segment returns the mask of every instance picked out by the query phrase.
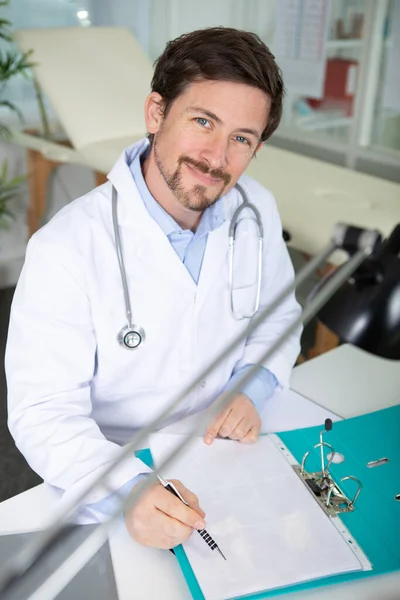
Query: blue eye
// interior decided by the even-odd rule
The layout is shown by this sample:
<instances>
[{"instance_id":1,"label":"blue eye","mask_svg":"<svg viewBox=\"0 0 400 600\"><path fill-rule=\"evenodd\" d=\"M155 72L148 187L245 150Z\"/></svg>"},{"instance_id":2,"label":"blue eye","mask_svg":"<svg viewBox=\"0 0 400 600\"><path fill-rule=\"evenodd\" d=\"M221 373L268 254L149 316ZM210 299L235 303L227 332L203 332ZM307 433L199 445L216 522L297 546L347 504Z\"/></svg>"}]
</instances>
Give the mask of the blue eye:
<instances>
[{"instance_id":1,"label":"blue eye","mask_svg":"<svg viewBox=\"0 0 400 600\"><path fill-rule=\"evenodd\" d=\"M236 136L236 140L240 142L241 144L245 144L250 145L250 143L248 139L242 136Z\"/></svg>"},{"instance_id":2,"label":"blue eye","mask_svg":"<svg viewBox=\"0 0 400 600\"><path fill-rule=\"evenodd\" d=\"M209 124L209 121L207 119L199 117L200 118L196 118L196 121L203 127L204 127Z\"/></svg>"}]
</instances>

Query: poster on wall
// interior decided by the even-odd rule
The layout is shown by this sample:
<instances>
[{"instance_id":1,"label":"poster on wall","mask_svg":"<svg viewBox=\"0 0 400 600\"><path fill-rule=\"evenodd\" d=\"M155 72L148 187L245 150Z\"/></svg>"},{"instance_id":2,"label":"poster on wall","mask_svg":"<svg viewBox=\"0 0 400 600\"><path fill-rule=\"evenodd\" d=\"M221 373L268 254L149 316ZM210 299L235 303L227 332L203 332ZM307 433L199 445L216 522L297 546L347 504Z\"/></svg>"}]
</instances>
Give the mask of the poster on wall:
<instances>
[{"instance_id":1,"label":"poster on wall","mask_svg":"<svg viewBox=\"0 0 400 600\"><path fill-rule=\"evenodd\" d=\"M390 42L388 47L387 64L383 85L383 96L382 101L385 108L394 110L400 112L400 80L399 76L400 50L400 0L395 0L391 22L391 29Z\"/></svg>"},{"instance_id":2,"label":"poster on wall","mask_svg":"<svg viewBox=\"0 0 400 600\"><path fill-rule=\"evenodd\" d=\"M280 0L276 4L276 15L274 44L273 49L278 63L282 70L287 91L291 94L319 99L323 96L326 62L326 48L329 26L330 0Z\"/></svg>"}]
</instances>

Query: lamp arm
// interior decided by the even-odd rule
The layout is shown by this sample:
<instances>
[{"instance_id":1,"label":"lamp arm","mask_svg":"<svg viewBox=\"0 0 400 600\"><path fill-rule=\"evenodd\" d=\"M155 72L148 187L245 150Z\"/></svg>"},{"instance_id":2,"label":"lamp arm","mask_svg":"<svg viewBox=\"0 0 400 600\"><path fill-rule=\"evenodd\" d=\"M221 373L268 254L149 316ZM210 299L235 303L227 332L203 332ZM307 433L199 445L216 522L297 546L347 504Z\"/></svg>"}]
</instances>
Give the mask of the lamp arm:
<instances>
[{"instance_id":1,"label":"lamp arm","mask_svg":"<svg viewBox=\"0 0 400 600\"><path fill-rule=\"evenodd\" d=\"M328 259L331 254L340 246L338 241L345 226L340 225L335 228L332 239L323 251L315 257L298 273L293 282L282 291L272 302L253 319L246 331L236 337L227 349L221 352L217 359L183 390L154 421L135 434L114 460L76 499L71 501L62 511L57 511L47 528L38 534L36 538L25 545L16 557L6 563L0 572L0 594L10 592L27 571L33 567L66 526L68 517L75 513L89 493L99 485L107 486L107 478L116 466L120 464L134 449L139 443L162 424L171 411L221 363L237 344L241 342L264 321L289 294L311 274ZM360 243L360 249L352 257L332 278L323 289L304 310L302 314L285 331L281 336L248 371L231 390L222 394L214 403L207 415L199 415L196 425L179 447L169 454L159 468L161 472L191 441L194 435L202 429L205 423L213 418L253 376L261 364L270 358L283 344L290 335L302 324L306 324L373 250L376 243L376 235L367 231ZM155 474L151 474L145 481L134 487L130 495L122 501L116 512L107 520L99 525L93 533L48 578L27 600L52 600L82 567L82 562L86 563L106 540L108 529L124 508L132 506L149 486L157 481ZM68 577L61 571L69 569ZM73 558L79 554L79 561Z\"/></svg>"}]
</instances>

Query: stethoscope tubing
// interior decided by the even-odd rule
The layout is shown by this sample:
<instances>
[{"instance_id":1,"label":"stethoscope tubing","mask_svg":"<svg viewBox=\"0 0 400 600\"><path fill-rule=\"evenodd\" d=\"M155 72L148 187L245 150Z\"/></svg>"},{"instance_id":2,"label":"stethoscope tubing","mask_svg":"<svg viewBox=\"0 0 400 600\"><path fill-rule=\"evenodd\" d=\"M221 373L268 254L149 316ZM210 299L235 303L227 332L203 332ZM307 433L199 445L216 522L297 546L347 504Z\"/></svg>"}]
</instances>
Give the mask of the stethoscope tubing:
<instances>
[{"instance_id":1,"label":"stethoscope tubing","mask_svg":"<svg viewBox=\"0 0 400 600\"><path fill-rule=\"evenodd\" d=\"M235 183L237 188L242 197L242 202L235 211L232 217L229 229L229 283L230 305L233 317L237 320L250 319L258 312L260 303L262 276L263 248L264 230L261 215L256 206L248 201L247 195L241 184ZM259 229L258 238L257 278L257 285L255 301L253 309L250 314L244 315L236 312L234 305L233 294L234 296L233 287L234 255L236 240L236 230L239 224L239 219L241 212L246 209L251 210L255 216L255 220Z\"/></svg>"},{"instance_id":2,"label":"stethoscope tubing","mask_svg":"<svg viewBox=\"0 0 400 600\"><path fill-rule=\"evenodd\" d=\"M236 320L248 319L254 316L257 312L259 308L261 288L262 273L263 243L264 231L260 212L253 204L249 202L246 193L241 185L236 183L236 187L241 195L242 202L235 211L232 217L229 229L229 284L231 311L233 316ZM257 287L254 307L251 314L243 315L236 312L234 307L233 296L233 277L234 257L236 238L236 230L240 221L239 216L244 209L248 209L252 211L255 216L255 220L259 229L258 242L257 277ZM118 208L117 206L118 196L116 188L112 185L112 216L115 244L122 284L126 314L128 325L123 328L119 334L117 339L121 345L129 349L136 349L145 338L144 331L141 327L133 325L131 305L126 273L123 256L121 239L120 235L118 219ZM129 346L126 342L128 332L139 336L140 340L136 346Z\"/></svg>"},{"instance_id":3,"label":"stethoscope tubing","mask_svg":"<svg viewBox=\"0 0 400 600\"><path fill-rule=\"evenodd\" d=\"M127 280L125 267L123 257L121 239L119 231L118 217L117 212L117 193L116 188L112 185L112 215L114 234L117 255L122 284L128 324L130 329L132 326L132 313L129 293Z\"/></svg>"}]
</instances>

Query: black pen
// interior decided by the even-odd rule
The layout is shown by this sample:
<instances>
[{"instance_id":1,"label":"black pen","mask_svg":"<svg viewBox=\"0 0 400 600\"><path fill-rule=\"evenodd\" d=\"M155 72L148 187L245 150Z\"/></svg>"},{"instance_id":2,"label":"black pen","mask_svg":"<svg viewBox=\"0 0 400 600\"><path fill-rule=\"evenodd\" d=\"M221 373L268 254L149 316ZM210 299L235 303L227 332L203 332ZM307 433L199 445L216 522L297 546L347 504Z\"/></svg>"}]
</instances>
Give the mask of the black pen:
<instances>
[{"instance_id":1,"label":"black pen","mask_svg":"<svg viewBox=\"0 0 400 600\"><path fill-rule=\"evenodd\" d=\"M227 560L217 544L205 529L196 530L208 545L212 551L216 550L225 560ZM158 479L163 486L165 488L171 493L177 497L187 506L189 505L179 492L175 485L171 482L164 479L159 475L157 475Z\"/></svg>"}]
</instances>

